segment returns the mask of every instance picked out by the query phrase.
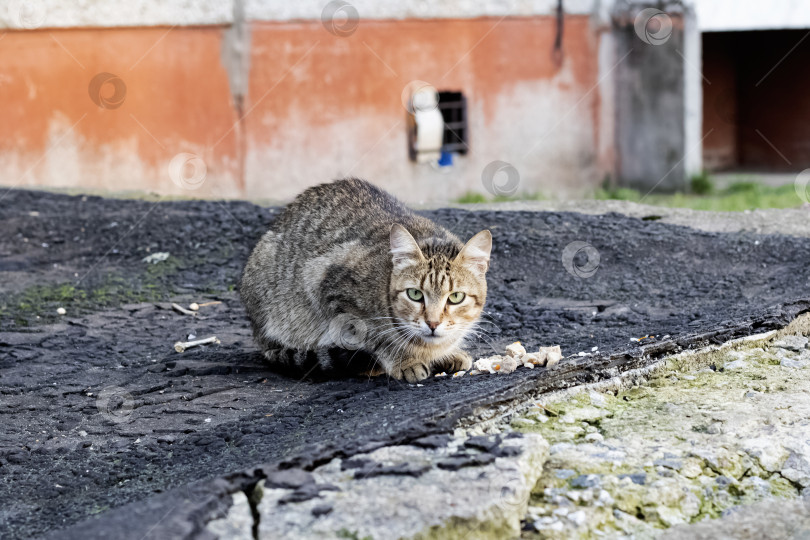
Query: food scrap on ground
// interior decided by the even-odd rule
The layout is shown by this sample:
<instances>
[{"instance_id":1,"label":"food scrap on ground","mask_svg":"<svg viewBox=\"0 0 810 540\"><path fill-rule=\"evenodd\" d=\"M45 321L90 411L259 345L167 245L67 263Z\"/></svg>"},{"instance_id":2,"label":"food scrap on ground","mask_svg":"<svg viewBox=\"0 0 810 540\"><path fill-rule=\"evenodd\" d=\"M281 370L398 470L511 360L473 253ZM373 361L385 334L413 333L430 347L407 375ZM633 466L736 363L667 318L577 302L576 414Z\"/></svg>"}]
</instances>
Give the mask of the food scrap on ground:
<instances>
[{"instance_id":1,"label":"food scrap on ground","mask_svg":"<svg viewBox=\"0 0 810 540\"><path fill-rule=\"evenodd\" d=\"M550 347L540 347L537 352L528 353L520 342L514 342L505 348L506 355L496 355L479 359L475 361L470 375L475 375L481 373L510 373L521 367L532 369L536 366L553 367L562 359L562 353L559 345Z\"/></svg>"},{"instance_id":2,"label":"food scrap on ground","mask_svg":"<svg viewBox=\"0 0 810 540\"><path fill-rule=\"evenodd\" d=\"M166 261L171 254L168 252L157 252L147 256L142 259L142 262L150 264L157 264L161 262Z\"/></svg>"},{"instance_id":3,"label":"food scrap on ground","mask_svg":"<svg viewBox=\"0 0 810 540\"><path fill-rule=\"evenodd\" d=\"M519 341L518 341L511 344L506 347L506 354L511 357L516 358L520 357L526 354L526 350Z\"/></svg>"},{"instance_id":4,"label":"food scrap on ground","mask_svg":"<svg viewBox=\"0 0 810 540\"><path fill-rule=\"evenodd\" d=\"M195 341L177 342L173 345L176 352L181 353L190 348L203 345L212 344L221 344L220 340L215 336L211 336L211 337Z\"/></svg>"},{"instance_id":5,"label":"food scrap on ground","mask_svg":"<svg viewBox=\"0 0 810 540\"><path fill-rule=\"evenodd\" d=\"M194 311L189 310L183 307L176 303L172 303L171 305L172 309L179 313L186 315L196 316L196 312Z\"/></svg>"}]
</instances>

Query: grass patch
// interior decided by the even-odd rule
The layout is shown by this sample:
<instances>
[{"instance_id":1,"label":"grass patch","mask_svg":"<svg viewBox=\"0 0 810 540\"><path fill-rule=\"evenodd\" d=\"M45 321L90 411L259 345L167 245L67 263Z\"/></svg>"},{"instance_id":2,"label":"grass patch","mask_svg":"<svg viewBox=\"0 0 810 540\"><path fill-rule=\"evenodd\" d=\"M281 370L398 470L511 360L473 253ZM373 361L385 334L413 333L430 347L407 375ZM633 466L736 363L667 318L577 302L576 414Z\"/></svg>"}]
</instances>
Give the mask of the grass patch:
<instances>
[{"instance_id":1,"label":"grass patch","mask_svg":"<svg viewBox=\"0 0 810 540\"><path fill-rule=\"evenodd\" d=\"M0 321L13 320L16 326L28 326L33 322L52 322L58 318L56 311L59 307L64 308L70 316L96 311L100 308L116 306L127 303L152 302L166 299L168 292L155 283L130 283L122 277L108 274L101 283L86 287L78 287L71 283L63 283L32 286L15 295L0 307Z\"/></svg>"},{"instance_id":2,"label":"grass patch","mask_svg":"<svg viewBox=\"0 0 810 540\"><path fill-rule=\"evenodd\" d=\"M751 182L737 182L721 190L715 190L712 183L708 183L695 179L702 194L694 193L652 194L645 196L637 190L625 188L609 189L599 189L593 197L598 200L627 200L657 206L683 208L712 211L740 211L771 208L797 208L801 203L792 184L774 187Z\"/></svg>"},{"instance_id":3,"label":"grass patch","mask_svg":"<svg viewBox=\"0 0 810 540\"><path fill-rule=\"evenodd\" d=\"M604 187L595 191L590 198L597 200L624 200L656 206L711 211L739 211L774 208L794 208L800 206L802 202L797 195L793 184L773 187L747 181L736 182L723 189L717 189L712 179L704 174L691 178L691 192L678 192L670 194L647 194L636 189L620 187L616 188ZM454 202L461 203L482 203L527 200L547 200L541 194L489 197L480 193L469 192Z\"/></svg>"},{"instance_id":4,"label":"grass patch","mask_svg":"<svg viewBox=\"0 0 810 540\"><path fill-rule=\"evenodd\" d=\"M64 308L70 317L128 303L152 302L168 300L172 293L171 278L180 272L180 261L173 256L158 264L144 265L139 273L126 275L122 272L101 271L97 279L89 279L79 284L68 282L34 285L12 295L0 304L0 327L12 321L15 326L22 327L37 323L49 323L59 318L56 310L60 307Z\"/></svg>"},{"instance_id":5,"label":"grass patch","mask_svg":"<svg viewBox=\"0 0 810 540\"><path fill-rule=\"evenodd\" d=\"M691 178L690 183L691 192L696 195L710 195L715 189L714 182L705 171L704 172Z\"/></svg>"},{"instance_id":6,"label":"grass patch","mask_svg":"<svg viewBox=\"0 0 810 540\"><path fill-rule=\"evenodd\" d=\"M505 202L527 200L547 200L546 197L539 193L535 193L521 194L512 196L502 195L493 196L485 195L479 192L475 192L469 191L454 201L452 202L463 204L475 204L495 202Z\"/></svg>"}]
</instances>

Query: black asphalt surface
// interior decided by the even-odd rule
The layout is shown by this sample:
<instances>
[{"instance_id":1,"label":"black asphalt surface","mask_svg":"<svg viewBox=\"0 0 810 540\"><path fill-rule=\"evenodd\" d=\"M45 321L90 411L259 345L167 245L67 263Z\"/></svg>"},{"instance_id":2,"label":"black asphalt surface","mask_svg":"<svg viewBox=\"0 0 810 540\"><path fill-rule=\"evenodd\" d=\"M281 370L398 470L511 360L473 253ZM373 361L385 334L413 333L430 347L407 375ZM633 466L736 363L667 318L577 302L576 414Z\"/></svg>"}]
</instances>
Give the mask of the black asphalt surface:
<instances>
[{"instance_id":1,"label":"black asphalt surface","mask_svg":"<svg viewBox=\"0 0 810 540\"><path fill-rule=\"evenodd\" d=\"M157 538L197 536L203 523L223 507L223 494L249 484L276 467L309 467L332 458L449 430L458 418L522 396L599 379L651 362L657 355L782 326L810 307L810 240L790 236L711 233L613 214L594 216L571 213L440 210L423 213L464 238L486 227L495 236L485 331L470 347L478 355L488 354L519 338L527 347L560 344L567 359L554 370L520 370L514 374L430 379L416 386L381 377L324 381L278 374L268 369L256 351L235 288L250 249L279 211L241 202L151 202L74 197L17 190L0 200L0 442L0 538ZM216 335L222 343L177 353L172 345L192 334L200 338ZM174 312L169 303L221 301L201 308L197 318ZM169 259L152 265L141 260L155 252L170 252ZM576 355L598 346L595 356ZM653 335L639 344L629 339Z\"/></svg>"}]
</instances>

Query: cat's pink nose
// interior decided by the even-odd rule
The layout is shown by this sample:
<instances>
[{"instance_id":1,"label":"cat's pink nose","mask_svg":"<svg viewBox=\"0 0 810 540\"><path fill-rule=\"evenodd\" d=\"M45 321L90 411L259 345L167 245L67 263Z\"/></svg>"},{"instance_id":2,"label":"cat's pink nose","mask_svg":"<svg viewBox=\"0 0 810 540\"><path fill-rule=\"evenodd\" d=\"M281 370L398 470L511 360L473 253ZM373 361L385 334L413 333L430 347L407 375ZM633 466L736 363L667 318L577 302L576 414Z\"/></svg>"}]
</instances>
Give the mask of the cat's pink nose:
<instances>
[{"instance_id":1,"label":"cat's pink nose","mask_svg":"<svg viewBox=\"0 0 810 540\"><path fill-rule=\"evenodd\" d=\"M426 321L426 323L431 330L431 331L435 331L435 329L439 326L440 322L436 322Z\"/></svg>"}]
</instances>

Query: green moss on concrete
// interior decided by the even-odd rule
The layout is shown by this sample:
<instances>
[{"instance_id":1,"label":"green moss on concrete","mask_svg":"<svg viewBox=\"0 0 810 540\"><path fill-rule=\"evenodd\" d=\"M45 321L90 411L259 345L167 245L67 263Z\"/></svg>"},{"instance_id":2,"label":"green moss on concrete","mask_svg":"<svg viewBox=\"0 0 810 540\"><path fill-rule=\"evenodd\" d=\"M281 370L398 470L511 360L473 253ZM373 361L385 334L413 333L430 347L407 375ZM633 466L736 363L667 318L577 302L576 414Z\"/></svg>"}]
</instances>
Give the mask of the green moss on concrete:
<instances>
[{"instance_id":1,"label":"green moss on concrete","mask_svg":"<svg viewBox=\"0 0 810 540\"><path fill-rule=\"evenodd\" d=\"M350 531L344 528L337 531L335 536L338 538L350 540L373 540L372 536L359 536L358 531Z\"/></svg>"},{"instance_id":2,"label":"green moss on concrete","mask_svg":"<svg viewBox=\"0 0 810 540\"><path fill-rule=\"evenodd\" d=\"M532 495L528 520L537 524L542 538L589 538L600 532L646 536L672 525L719 517L733 507L753 503L767 497L797 497L799 489L773 469L775 457L757 455L756 449L745 451L742 439L763 436L757 427L773 421L767 410L777 411L809 392L810 386L806 372L779 367L779 355L761 342L747 342L707 353L702 358L674 358L667 362L643 384L606 393L580 393L529 411L512 422L513 429L540 434L551 443L551 456Z\"/></svg>"}]
</instances>

